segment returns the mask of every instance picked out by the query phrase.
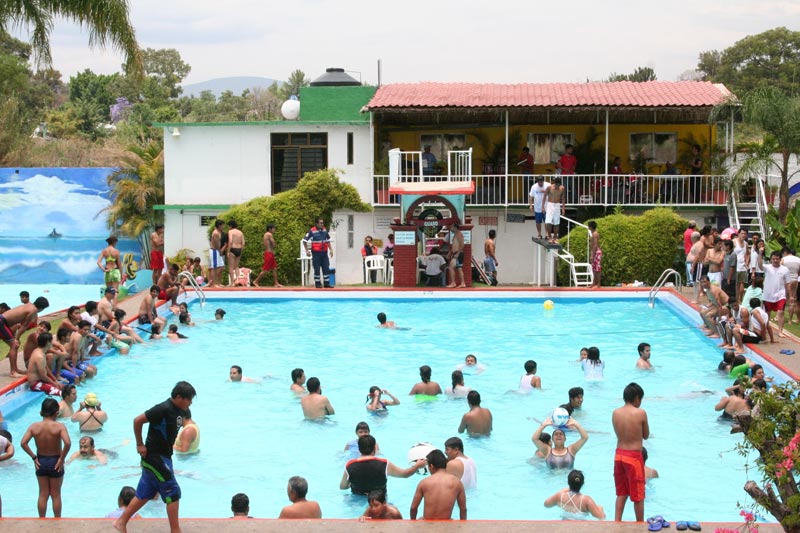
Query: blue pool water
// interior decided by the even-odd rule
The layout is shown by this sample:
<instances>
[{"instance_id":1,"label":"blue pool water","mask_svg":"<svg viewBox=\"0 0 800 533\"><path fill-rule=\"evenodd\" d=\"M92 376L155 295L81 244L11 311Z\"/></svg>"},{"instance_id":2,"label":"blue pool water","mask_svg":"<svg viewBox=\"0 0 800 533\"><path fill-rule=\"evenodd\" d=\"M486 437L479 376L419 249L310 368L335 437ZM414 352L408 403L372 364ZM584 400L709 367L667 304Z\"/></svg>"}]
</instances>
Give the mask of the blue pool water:
<instances>
[{"instance_id":1,"label":"blue pool water","mask_svg":"<svg viewBox=\"0 0 800 533\"><path fill-rule=\"evenodd\" d=\"M64 517L100 517L114 508L121 485L135 485L140 474L130 426L133 417L166 398L177 380L188 379L199 392L191 411L201 430L201 453L174 460L183 492L181 516L228 517L230 497L239 491L250 495L252 516L275 518L286 501L286 480L298 474L309 479L309 498L319 501L325 518L352 518L364 511L365 501L337 488L346 459L342 451L359 421L368 421L385 457L404 467L409 447L424 440L442 448L446 439L457 434L460 418L467 410L466 399L443 399L419 404L406 394L418 380L418 366L428 363L441 387L449 385L451 371L471 352L488 368L481 376L466 375L466 385L481 392L484 406L494 413L494 430L490 438L465 438L465 453L478 464L478 488L468 494L469 519L560 519L559 511L541 506L546 497L566 485L566 471L549 471L535 456L530 438L542 418L567 399L568 388L581 385L585 390L584 406L575 416L591 436L574 463L587 476L584 492L594 497L612 519L614 506L612 409L620 406L623 387L633 380L643 386L651 430L648 465L659 470L661 477L647 484L646 513L711 521L738 521L737 503L751 504L741 486L759 474L747 470L735 447L742 437L729 434L730 425L719 422L713 408L730 382L715 371L721 352L684 315L661 303L651 310L645 300L557 300L554 311L544 311L541 299L459 300L212 300L203 308L192 306L195 328L180 328L190 339L180 343L163 341L134 349L131 356L107 356L100 363L100 375L78 393L97 392L111 418L96 439L99 446L119 453L106 467L90 468L83 461L68 465L64 485ZM20 451L11 464L0 465L4 516L36 516L36 484L30 460ZM304 422L298 399L289 392L289 374L296 366L319 378L337 413L324 423ZM581 346L598 346L606 367L604 381L586 383L577 360ZM370 385L385 387L402 401L385 416L368 415L364 406ZM406 517L419 475L406 479L389 478L389 498ZM536 359L544 388L527 396L515 393L526 359ZM38 420L39 399L8 416L16 443L30 422ZM637 344L644 341L652 345L654 372L635 370ZM256 384L226 382L231 364L242 365L245 376L262 379ZM407 331L377 330L375 315L382 310ZM147 504L145 516L164 516L163 504ZM221 306L228 312L224 321L213 321L213 310ZM75 451L79 435L74 424L68 423ZM634 519L630 502L623 518Z\"/></svg>"}]
</instances>

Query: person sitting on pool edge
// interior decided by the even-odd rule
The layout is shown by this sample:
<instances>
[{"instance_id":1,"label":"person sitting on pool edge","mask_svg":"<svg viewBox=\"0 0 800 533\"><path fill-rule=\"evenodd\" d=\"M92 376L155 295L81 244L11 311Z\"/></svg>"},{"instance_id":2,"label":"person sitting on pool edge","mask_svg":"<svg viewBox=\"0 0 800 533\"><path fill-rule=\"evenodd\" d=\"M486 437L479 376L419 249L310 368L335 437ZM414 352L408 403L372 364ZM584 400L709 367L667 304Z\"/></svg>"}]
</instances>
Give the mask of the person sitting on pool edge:
<instances>
[{"instance_id":1,"label":"person sitting on pool edge","mask_svg":"<svg viewBox=\"0 0 800 533\"><path fill-rule=\"evenodd\" d=\"M387 321L387 317L385 313L381 312L377 314L377 319L379 323L378 327L382 328L395 329L396 327L395 322L391 321Z\"/></svg>"},{"instance_id":2,"label":"person sitting on pool edge","mask_svg":"<svg viewBox=\"0 0 800 533\"><path fill-rule=\"evenodd\" d=\"M605 520L605 513L602 507L597 504L590 496L579 493L585 481L583 473L579 470L571 470L567 476L568 487L560 490L546 499L543 505L548 508L558 506L563 510L570 515L589 514L600 520Z\"/></svg>"},{"instance_id":3,"label":"person sitting on pool edge","mask_svg":"<svg viewBox=\"0 0 800 533\"><path fill-rule=\"evenodd\" d=\"M442 390L439 384L431 380L432 371L431 367L427 365L422 365L419 370L421 381L413 386L408 395L424 395L433 396L442 394Z\"/></svg>"}]
</instances>

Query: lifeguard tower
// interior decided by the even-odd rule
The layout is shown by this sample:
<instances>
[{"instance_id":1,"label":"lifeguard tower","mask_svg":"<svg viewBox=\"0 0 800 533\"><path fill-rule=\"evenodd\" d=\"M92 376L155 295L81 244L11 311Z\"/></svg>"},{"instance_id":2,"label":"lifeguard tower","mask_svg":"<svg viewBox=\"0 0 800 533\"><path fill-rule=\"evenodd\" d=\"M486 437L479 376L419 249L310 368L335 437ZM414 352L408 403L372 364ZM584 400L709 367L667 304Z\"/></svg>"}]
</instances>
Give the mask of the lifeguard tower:
<instances>
[{"instance_id":1,"label":"lifeguard tower","mask_svg":"<svg viewBox=\"0 0 800 533\"><path fill-rule=\"evenodd\" d=\"M400 207L400 216L395 218L391 227L395 236L393 267L393 286L398 287L416 287L419 279L419 268L418 257L443 241L449 243L449 227L457 222L464 237L464 282L468 287L472 285L471 267L472 263L472 226L470 218L465 216L465 198L475 192L475 184L472 179L472 149L447 152L446 172L430 168L421 151L402 151L393 148L389 153L390 181L389 194L397 196ZM448 231L447 238L441 235L445 227Z\"/></svg>"}]
</instances>

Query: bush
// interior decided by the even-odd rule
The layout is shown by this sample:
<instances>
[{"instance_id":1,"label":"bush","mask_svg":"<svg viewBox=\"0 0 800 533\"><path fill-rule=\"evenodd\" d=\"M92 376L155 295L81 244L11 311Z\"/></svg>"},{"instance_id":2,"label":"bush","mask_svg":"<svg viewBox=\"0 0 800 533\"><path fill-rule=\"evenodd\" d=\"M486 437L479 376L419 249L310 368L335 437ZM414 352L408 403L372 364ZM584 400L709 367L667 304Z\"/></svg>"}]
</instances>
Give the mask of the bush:
<instances>
[{"instance_id":1,"label":"bush","mask_svg":"<svg viewBox=\"0 0 800 533\"><path fill-rule=\"evenodd\" d=\"M603 218L596 219L600 236L600 246L603 252L602 265L602 285L615 285L619 283L629 283L635 280L643 281L651 285L656 282L663 271L674 266L676 254L682 248L683 234L689 222L668 208L654 208L641 215L633 216L618 212ZM571 253L575 256L575 262L587 262L585 244L588 237L587 230L581 227L577 227L570 232ZM569 280L569 269L565 262L559 260L558 269L559 280ZM561 246L566 246L567 236L560 239Z\"/></svg>"},{"instance_id":2,"label":"bush","mask_svg":"<svg viewBox=\"0 0 800 533\"><path fill-rule=\"evenodd\" d=\"M371 211L371 206L361 201L359 193L352 185L341 182L335 170L327 169L305 174L295 189L283 192L271 197L260 197L233 207L218 216L223 220L236 220L239 229L244 233L246 243L241 260L241 266L252 269L255 274L260 272L263 261L262 239L268 223L275 224L276 256L279 278L282 283L299 284L301 271L297 260L300 241L319 216L326 220L326 226L329 230L334 211L344 209L360 212ZM213 225L209 230L209 237L213 229Z\"/></svg>"}]
</instances>

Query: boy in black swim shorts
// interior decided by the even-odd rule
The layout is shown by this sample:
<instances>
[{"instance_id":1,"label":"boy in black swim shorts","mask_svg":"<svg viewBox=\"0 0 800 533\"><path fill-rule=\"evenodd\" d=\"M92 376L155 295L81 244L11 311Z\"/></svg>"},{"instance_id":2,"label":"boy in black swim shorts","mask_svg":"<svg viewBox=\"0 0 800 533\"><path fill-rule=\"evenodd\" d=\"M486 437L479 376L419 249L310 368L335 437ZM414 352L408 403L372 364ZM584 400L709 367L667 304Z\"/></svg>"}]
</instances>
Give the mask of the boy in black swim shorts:
<instances>
[{"instance_id":1,"label":"boy in black swim shorts","mask_svg":"<svg viewBox=\"0 0 800 533\"><path fill-rule=\"evenodd\" d=\"M21 447L31 458L34 462L39 489L38 506L38 513L40 518L45 518L48 499L52 499L53 514L57 518L61 517L62 504L61 493L64 471L64 462L71 446L71 442L65 425L56 421L59 410L59 403L55 399L47 398L42 402L41 412L42 421L33 423L27 430L20 443ZM32 438L35 442L37 451L35 455L28 444Z\"/></svg>"},{"instance_id":2,"label":"boy in black swim shorts","mask_svg":"<svg viewBox=\"0 0 800 533\"><path fill-rule=\"evenodd\" d=\"M179 502L181 495L181 490L175 478L171 460L174 443L184 418L188 418L187 411L197 393L192 385L184 380L176 384L171 393L171 398L153 407L134 419L134 432L137 445L137 451L141 457L142 474L134 498L113 525L117 530L124 531L129 520L143 505L158 493L167 506L167 513L171 531L179 531ZM145 423L149 423L146 441L142 440L142 430Z\"/></svg>"}]
</instances>

